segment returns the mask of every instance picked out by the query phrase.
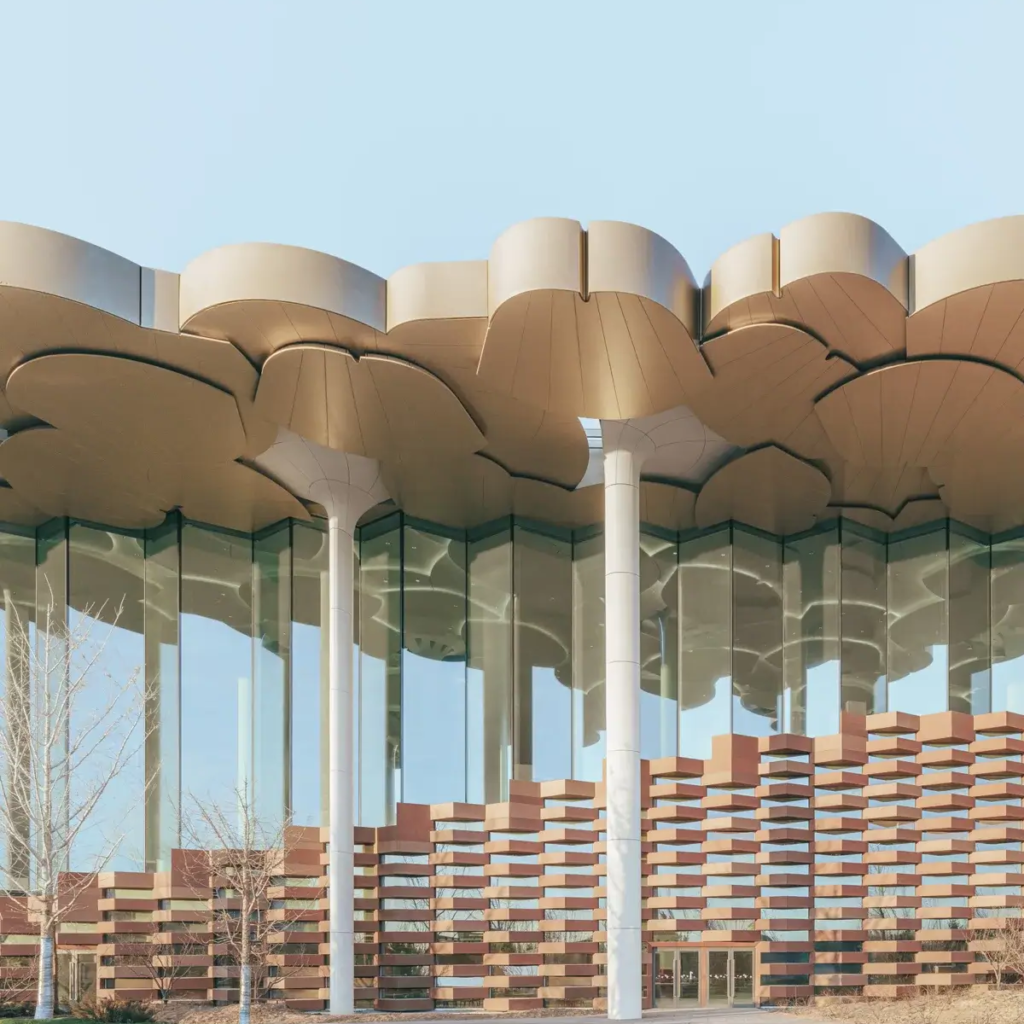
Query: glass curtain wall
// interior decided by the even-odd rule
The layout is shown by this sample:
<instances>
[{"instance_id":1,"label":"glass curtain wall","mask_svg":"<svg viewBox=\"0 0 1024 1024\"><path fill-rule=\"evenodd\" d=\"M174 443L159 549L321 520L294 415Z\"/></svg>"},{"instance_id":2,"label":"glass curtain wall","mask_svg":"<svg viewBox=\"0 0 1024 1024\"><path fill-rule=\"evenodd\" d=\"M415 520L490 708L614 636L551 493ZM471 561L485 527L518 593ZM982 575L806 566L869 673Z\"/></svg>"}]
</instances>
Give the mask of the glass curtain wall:
<instances>
[{"instance_id":1,"label":"glass curtain wall","mask_svg":"<svg viewBox=\"0 0 1024 1024\"><path fill-rule=\"evenodd\" d=\"M137 675L148 687L138 755L114 786L73 858L80 867L98 854L100 837L126 834L113 866L166 868L168 852L188 836L198 800L231 808L248 799L265 820L318 826L327 821L327 631L321 627L328 596L326 534L315 524L284 523L254 536L228 533L171 517L160 527L137 534L59 520L33 531L0 531L0 628L4 637L3 693L31 700L31 654L82 629L105 640L88 699L100 707L109 681ZM837 732L842 712L1024 711L1024 540L1011 534L993 539L949 522L888 537L844 520L795 537L775 538L734 524L680 536L646 527L640 538L641 742L643 757L710 757L712 737L731 732L762 736L782 730L817 736ZM573 531L507 518L466 533L392 514L362 527L356 540L355 663L357 821L371 826L392 822L398 802L506 801L512 780L601 779L605 753L603 536L594 528ZM26 868L5 844L0 857L6 878L24 878Z\"/></svg>"},{"instance_id":2,"label":"glass curtain wall","mask_svg":"<svg viewBox=\"0 0 1024 1024\"><path fill-rule=\"evenodd\" d=\"M841 553L838 525L829 529L785 540L783 556L783 715L781 726L785 731L813 736L830 735L839 731L840 689L840 597Z\"/></svg>"},{"instance_id":3,"label":"glass curtain wall","mask_svg":"<svg viewBox=\"0 0 1024 1024\"><path fill-rule=\"evenodd\" d=\"M677 754L679 707L679 659L680 603L677 540L672 536L643 532L640 539L641 692L640 697L641 756L648 760Z\"/></svg>"},{"instance_id":4,"label":"glass curtain wall","mask_svg":"<svg viewBox=\"0 0 1024 1024\"><path fill-rule=\"evenodd\" d=\"M467 662L467 801L478 803L504 802L508 800L512 766L512 725L513 607L511 522L504 522L495 527L471 533L467 540L468 657Z\"/></svg>"},{"instance_id":5,"label":"glass curtain wall","mask_svg":"<svg viewBox=\"0 0 1024 1024\"><path fill-rule=\"evenodd\" d=\"M290 760L291 819L298 826L319 826L328 822L327 804L328 794L328 630L321 627L321 612L329 606L327 567L327 535L325 530L295 522L292 526L291 615ZM356 606L352 612L358 645L359 612Z\"/></svg>"},{"instance_id":6,"label":"glass curtain wall","mask_svg":"<svg viewBox=\"0 0 1024 1024\"><path fill-rule=\"evenodd\" d=\"M84 762L84 749L72 750L70 807L73 813L87 802L99 780L110 778L72 852L72 864L81 869L106 866L108 870L130 870L145 859L146 808L141 796L146 789L145 710L144 575L144 538L73 523L67 533L67 619L70 650L69 683L82 689L75 696L69 732L73 742L101 720L106 726L95 731L97 740ZM73 770L81 762L82 772Z\"/></svg>"},{"instance_id":7,"label":"glass curtain wall","mask_svg":"<svg viewBox=\"0 0 1024 1024\"><path fill-rule=\"evenodd\" d=\"M995 543L991 546L990 614L991 632L991 710L1024 713L1024 536Z\"/></svg>"},{"instance_id":8,"label":"glass curtain wall","mask_svg":"<svg viewBox=\"0 0 1024 1024\"><path fill-rule=\"evenodd\" d=\"M546 533L516 524L513 529L513 592L514 596L513 651L514 679L513 710L514 778L532 781L572 777L572 605L573 595L572 542L567 536Z\"/></svg>"},{"instance_id":9,"label":"glass curtain wall","mask_svg":"<svg viewBox=\"0 0 1024 1024\"><path fill-rule=\"evenodd\" d=\"M415 768L403 777L402 801L412 803L434 803L466 799L467 729L467 622L466 545L464 539L405 525L403 545L403 624L401 720L402 724L401 749L402 760Z\"/></svg>"},{"instance_id":10,"label":"glass curtain wall","mask_svg":"<svg viewBox=\"0 0 1024 1024\"><path fill-rule=\"evenodd\" d=\"M30 636L34 634L36 607L36 538L30 533L1 533L0 538L0 582L2 586L3 604L1 622L3 633L3 675L0 684L4 700L25 714L30 698ZM30 840L29 809L22 803L11 807L11 821L18 834L14 843L0 829L0 888L25 888L29 885L30 865L24 854L24 843ZM0 770L4 775L9 792L18 771L24 767L14 750L13 763L0 759ZM9 719L0 723L0 727L8 731L8 744L16 749L20 744L12 731L16 725Z\"/></svg>"}]
</instances>

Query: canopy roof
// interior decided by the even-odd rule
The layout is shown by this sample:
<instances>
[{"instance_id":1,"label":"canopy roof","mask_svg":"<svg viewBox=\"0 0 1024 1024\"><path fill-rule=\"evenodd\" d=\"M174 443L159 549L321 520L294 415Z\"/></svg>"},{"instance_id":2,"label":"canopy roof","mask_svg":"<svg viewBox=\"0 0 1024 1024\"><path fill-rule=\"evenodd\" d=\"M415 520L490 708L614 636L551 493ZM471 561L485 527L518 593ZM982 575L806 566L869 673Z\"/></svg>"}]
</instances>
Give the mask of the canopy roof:
<instances>
[{"instance_id":1,"label":"canopy roof","mask_svg":"<svg viewBox=\"0 0 1024 1024\"><path fill-rule=\"evenodd\" d=\"M718 258L701 288L672 244L644 228L622 223L540 219L517 224L499 237L485 261L412 265L385 279L329 254L270 244L232 245L203 254L179 275L145 268L90 244L43 229L0 223L0 423L10 434L0 447L0 520L30 525L63 514L119 527L155 526L174 507L193 519L245 531L316 511L259 466L282 427L330 448L380 459L387 492L408 513L452 526L471 526L510 512L569 526L601 520L602 500L580 418L631 418L675 412L676 444L645 467L642 516L657 525L683 529L733 519L777 533L793 533L840 513L885 530L949 515L993 532L1024 523L1024 477L1014 471L1024 453L1024 216L989 221L948 234L909 256L879 225L853 214L820 214L740 244Z\"/></svg>"}]
</instances>

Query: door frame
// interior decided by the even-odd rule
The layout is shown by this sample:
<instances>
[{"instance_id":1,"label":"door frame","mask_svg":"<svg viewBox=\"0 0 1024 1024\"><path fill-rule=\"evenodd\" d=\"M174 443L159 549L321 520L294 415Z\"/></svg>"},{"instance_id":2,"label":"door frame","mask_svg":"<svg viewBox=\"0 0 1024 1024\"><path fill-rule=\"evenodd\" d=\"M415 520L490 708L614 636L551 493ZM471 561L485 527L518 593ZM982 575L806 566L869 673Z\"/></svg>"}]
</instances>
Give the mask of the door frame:
<instances>
[{"instance_id":1,"label":"door frame","mask_svg":"<svg viewBox=\"0 0 1024 1024\"><path fill-rule=\"evenodd\" d=\"M650 987L649 1008L676 1009L688 1008L680 1005L680 954L687 952L697 953L698 959L698 1002L689 1006L693 1008L708 1008L709 972L709 957L712 952L727 953L727 981L728 1001L721 1006L759 1006L757 977L758 959L757 950L754 944L698 944L664 943L650 946ZM659 953L673 953L673 996L671 1005L657 1002L655 991ZM751 958L751 985L749 1002L736 1003L735 980L735 956L736 952L749 954Z\"/></svg>"}]
</instances>

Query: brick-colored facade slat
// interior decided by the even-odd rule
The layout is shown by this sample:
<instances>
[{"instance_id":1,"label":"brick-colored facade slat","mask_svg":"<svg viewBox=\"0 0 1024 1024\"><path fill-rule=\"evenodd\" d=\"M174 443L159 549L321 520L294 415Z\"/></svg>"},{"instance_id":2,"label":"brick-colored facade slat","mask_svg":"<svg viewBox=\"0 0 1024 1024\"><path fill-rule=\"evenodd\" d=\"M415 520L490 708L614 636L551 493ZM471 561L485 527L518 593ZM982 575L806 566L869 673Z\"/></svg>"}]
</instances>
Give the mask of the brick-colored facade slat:
<instances>
[{"instance_id":1,"label":"brick-colored facade slat","mask_svg":"<svg viewBox=\"0 0 1024 1024\"><path fill-rule=\"evenodd\" d=\"M1009 917L1024 908L1024 851L993 848L1024 842L1024 715L857 715L842 713L843 732L834 736L715 737L710 759L665 758L643 763L642 868L646 1001L650 1005L653 946L754 949L756 994L762 1002L840 991L891 997L930 987L991 983L984 955ZM572 1004L604 1007L604 785L563 779L540 783L515 782L505 804L400 805L393 826L356 829L356 1000L362 1007L419 1012L456 1003L495 1012ZM214 876L201 894L195 887L196 851L175 851L168 873L103 873L81 899L57 945L98 954L99 993L151 998L155 984L137 958L147 944L171 945L182 933L173 926L209 922L201 954L171 961L196 968L196 976L176 979L175 997L221 1002L237 999L237 968L214 963L225 952L208 915L219 905ZM298 1009L322 1009L327 999L327 829L298 830L270 901L310 900L311 907L267 910L285 926L274 941L305 948L272 954L278 998ZM32 990L32 969L17 965L33 953L34 924L0 897L0 973Z\"/></svg>"}]
</instances>

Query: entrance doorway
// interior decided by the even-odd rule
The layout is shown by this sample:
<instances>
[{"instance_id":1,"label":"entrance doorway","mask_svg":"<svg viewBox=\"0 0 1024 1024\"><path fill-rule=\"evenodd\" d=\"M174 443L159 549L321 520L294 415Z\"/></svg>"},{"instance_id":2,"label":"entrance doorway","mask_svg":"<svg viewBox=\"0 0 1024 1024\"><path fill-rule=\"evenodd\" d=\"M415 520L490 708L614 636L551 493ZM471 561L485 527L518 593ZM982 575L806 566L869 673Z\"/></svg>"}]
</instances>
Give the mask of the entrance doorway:
<instances>
[{"instance_id":1,"label":"entrance doorway","mask_svg":"<svg viewBox=\"0 0 1024 1024\"><path fill-rule=\"evenodd\" d=\"M706 1006L746 1006L753 1005L753 951L744 949L721 949L708 951L708 993Z\"/></svg>"},{"instance_id":2,"label":"entrance doorway","mask_svg":"<svg viewBox=\"0 0 1024 1024\"><path fill-rule=\"evenodd\" d=\"M695 1007L700 1005L699 969L699 949L656 949L655 954L654 987L654 1000L657 1007L674 1008Z\"/></svg>"},{"instance_id":3,"label":"entrance doorway","mask_svg":"<svg viewBox=\"0 0 1024 1024\"><path fill-rule=\"evenodd\" d=\"M94 998L96 989L96 955L91 952L59 950L56 957L57 971L57 981L56 996L58 1008L67 1008L84 999Z\"/></svg>"},{"instance_id":4,"label":"entrance doorway","mask_svg":"<svg viewBox=\"0 0 1024 1024\"><path fill-rule=\"evenodd\" d=\"M659 1008L754 1006L754 987L753 950L747 949L655 948L654 952L653 991L654 1005Z\"/></svg>"}]
</instances>

